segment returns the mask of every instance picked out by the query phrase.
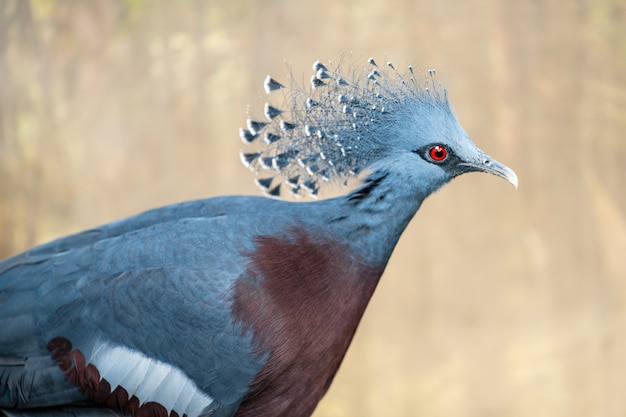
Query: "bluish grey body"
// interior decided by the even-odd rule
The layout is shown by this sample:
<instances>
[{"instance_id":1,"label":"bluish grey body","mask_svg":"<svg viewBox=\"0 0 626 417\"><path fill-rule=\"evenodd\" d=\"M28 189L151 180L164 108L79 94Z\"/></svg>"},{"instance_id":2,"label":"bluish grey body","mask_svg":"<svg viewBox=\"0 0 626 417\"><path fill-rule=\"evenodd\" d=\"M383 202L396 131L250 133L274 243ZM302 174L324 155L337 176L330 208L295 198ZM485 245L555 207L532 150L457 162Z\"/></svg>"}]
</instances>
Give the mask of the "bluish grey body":
<instances>
[{"instance_id":1,"label":"bluish grey body","mask_svg":"<svg viewBox=\"0 0 626 417\"><path fill-rule=\"evenodd\" d=\"M432 83L427 91L421 83L396 73L392 65L386 74L371 61L372 71L356 82L316 62L311 91L294 90L292 108L287 111L267 104L265 122L250 121L240 136L248 143L266 139L262 148L242 155L243 162L255 170L272 174L258 182L271 194L279 194L275 184L280 177L297 195L307 190L315 196L324 182L341 181L355 174L362 184L342 197L299 204L266 197L229 196L184 203L154 210L48 243L0 263L0 406L10 416L26 416L27 411L54 416L51 407L64 406L58 415L100 416L117 415L105 407L138 416L310 415L334 375L364 308L403 230L427 196L459 174L474 171L490 172L518 185L514 172L490 159L472 143L449 108L445 92ZM273 297L281 283L316 287L336 271L373 276L355 313L343 334L326 333L312 336L329 341L325 349L338 358L329 365L319 388L311 388L312 397L288 395L279 378L293 378L304 362L291 366L288 358L314 355L285 335L299 332L290 301ZM289 271L268 276L276 265L293 265L290 253L272 253L282 242L291 246L303 263L319 262L306 257L306 249L337 248L337 256L296 272ZM272 319L266 323L250 317L263 315L263 309L270 309ZM350 293L353 284L336 277L337 285ZM275 91L283 86L268 78L265 89ZM342 308L331 300L328 305L311 305L320 309ZM446 148L443 160L433 151L435 146ZM256 289L264 302L254 306ZM103 394L105 380L111 396ZM309 326L305 313L300 325ZM87 407L71 408L82 401Z\"/></svg>"}]
</instances>

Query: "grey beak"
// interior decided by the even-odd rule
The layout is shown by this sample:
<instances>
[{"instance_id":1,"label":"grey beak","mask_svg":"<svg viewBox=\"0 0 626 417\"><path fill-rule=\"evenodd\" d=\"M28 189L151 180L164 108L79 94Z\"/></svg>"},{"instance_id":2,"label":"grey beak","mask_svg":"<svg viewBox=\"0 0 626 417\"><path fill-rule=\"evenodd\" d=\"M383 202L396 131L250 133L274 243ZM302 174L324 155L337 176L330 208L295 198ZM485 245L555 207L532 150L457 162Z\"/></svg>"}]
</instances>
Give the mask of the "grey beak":
<instances>
[{"instance_id":1,"label":"grey beak","mask_svg":"<svg viewBox=\"0 0 626 417\"><path fill-rule=\"evenodd\" d=\"M517 190L518 184L518 178L514 171L508 167L491 158L485 154L481 154L482 158L476 162L464 162L458 165L464 166L469 171L483 172L495 175L509 181Z\"/></svg>"}]
</instances>

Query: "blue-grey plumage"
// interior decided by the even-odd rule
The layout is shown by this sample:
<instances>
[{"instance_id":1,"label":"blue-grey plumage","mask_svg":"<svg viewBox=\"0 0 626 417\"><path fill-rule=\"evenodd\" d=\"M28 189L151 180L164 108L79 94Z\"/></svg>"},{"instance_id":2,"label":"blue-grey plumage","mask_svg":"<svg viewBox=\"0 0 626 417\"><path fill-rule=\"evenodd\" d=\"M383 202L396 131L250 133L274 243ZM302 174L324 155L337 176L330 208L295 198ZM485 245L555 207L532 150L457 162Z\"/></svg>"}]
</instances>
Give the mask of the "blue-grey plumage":
<instances>
[{"instance_id":1,"label":"blue-grey plumage","mask_svg":"<svg viewBox=\"0 0 626 417\"><path fill-rule=\"evenodd\" d=\"M5 357L50 357L47 342L61 334L85 353L101 348L106 343L130 348L178 368L191 364L184 372L205 392L211 392L210 397L226 404L236 403L246 391L247 386L260 365L261 358L245 355L250 349L250 339L230 321L228 300L232 280L243 273L244 267L232 254L253 249L252 242L234 238L237 234L246 235L247 225L236 225L232 217L245 216L238 207L255 207L246 199L232 202L214 199L203 202L183 204L155 211L54 242L3 262L0 267L0 353ZM7 406L27 405L22 401L34 402L17 384L14 389L0 389L0 404ZM212 335L214 341L203 353L206 335Z\"/></svg>"},{"instance_id":2,"label":"blue-grey plumage","mask_svg":"<svg viewBox=\"0 0 626 417\"><path fill-rule=\"evenodd\" d=\"M308 190L313 195L328 182L339 182L367 171L376 170L380 164L399 164L400 151L418 151L421 147L439 142L446 144L455 155L465 162L466 166L450 165L451 158L441 164L426 164L415 170L409 159L404 165L437 188L442 180L467 171L470 167L502 176L516 185L517 179L512 171L490 159L475 146L461 127L450 107L446 91L437 81L434 69L421 79L417 78L410 66L405 74L397 71L392 62L381 68L370 58L369 67L359 68L337 66L331 69L317 61L313 66L314 72L309 90L295 85L285 90L282 106L266 104L266 108L283 109L274 113L262 124L249 120L248 125L257 136L262 132L273 140L266 140L259 157L253 160L242 154L247 166L257 172L266 171L270 175L281 177L276 183L299 176L299 191ZM281 164L266 163L279 156ZM262 187L265 191L273 188L263 182ZM446 166L451 169L444 173Z\"/></svg>"},{"instance_id":3,"label":"blue-grey plumage","mask_svg":"<svg viewBox=\"0 0 626 417\"><path fill-rule=\"evenodd\" d=\"M268 76L264 85L267 93L286 90L286 106L265 105L265 121L249 120L239 134L245 143L258 144L255 150L241 154L244 165L266 174L256 183L273 198L281 193L281 180L295 195L307 191L314 197L324 184L357 177L361 183L343 196L304 204L263 197L230 196L183 203L161 208L45 244L0 263L0 407L19 417L20 411L88 402L89 408L67 409L67 415L94 415L106 407L138 417L165 416L309 416L333 378L368 301L403 230L427 196L461 173L479 171L495 174L517 185L515 174L480 151L461 128L449 106L445 91L435 83L433 72L421 83L410 72L400 75L391 63L381 69L372 59L365 70L348 69L348 74L316 61L310 89L287 88Z\"/></svg>"}]
</instances>

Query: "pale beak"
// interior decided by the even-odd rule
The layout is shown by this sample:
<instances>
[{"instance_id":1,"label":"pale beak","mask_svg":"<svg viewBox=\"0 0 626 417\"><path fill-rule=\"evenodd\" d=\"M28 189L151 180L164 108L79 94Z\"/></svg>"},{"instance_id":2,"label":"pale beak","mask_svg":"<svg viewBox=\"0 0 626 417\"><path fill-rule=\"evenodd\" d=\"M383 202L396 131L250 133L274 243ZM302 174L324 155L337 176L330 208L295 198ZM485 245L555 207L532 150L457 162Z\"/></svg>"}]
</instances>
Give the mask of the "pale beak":
<instances>
[{"instance_id":1,"label":"pale beak","mask_svg":"<svg viewBox=\"0 0 626 417\"><path fill-rule=\"evenodd\" d=\"M514 171L508 167L491 158L487 154L482 154L480 160L476 162L463 162L458 165L463 167L468 171L483 172L495 175L509 181L517 190L518 184L518 178Z\"/></svg>"}]
</instances>

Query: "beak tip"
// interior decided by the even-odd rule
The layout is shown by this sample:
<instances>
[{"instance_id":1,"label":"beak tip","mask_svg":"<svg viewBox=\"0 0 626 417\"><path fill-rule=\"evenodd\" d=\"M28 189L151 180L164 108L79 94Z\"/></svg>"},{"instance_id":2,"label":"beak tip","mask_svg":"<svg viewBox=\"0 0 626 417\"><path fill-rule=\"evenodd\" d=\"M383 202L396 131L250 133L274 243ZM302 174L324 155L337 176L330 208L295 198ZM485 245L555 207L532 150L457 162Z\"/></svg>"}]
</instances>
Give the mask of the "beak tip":
<instances>
[{"instance_id":1,"label":"beak tip","mask_svg":"<svg viewBox=\"0 0 626 417\"><path fill-rule=\"evenodd\" d=\"M491 158L480 151L481 153L478 161L464 162L460 164L467 169L467 172L482 172L494 175L504 179L511 184L517 189L519 184L517 175L512 169L501 163Z\"/></svg>"},{"instance_id":2,"label":"beak tip","mask_svg":"<svg viewBox=\"0 0 626 417\"><path fill-rule=\"evenodd\" d=\"M514 187L517 191L519 183L518 182L518 178L514 171L511 170L509 174L506 178Z\"/></svg>"},{"instance_id":3,"label":"beak tip","mask_svg":"<svg viewBox=\"0 0 626 417\"><path fill-rule=\"evenodd\" d=\"M483 166L483 171L497 176L504 179L513 185L517 189L519 184L517 175L512 169L505 165L493 160L489 160L489 166Z\"/></svg>"}]
</instances>

